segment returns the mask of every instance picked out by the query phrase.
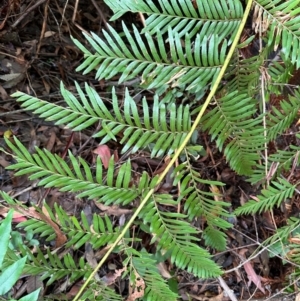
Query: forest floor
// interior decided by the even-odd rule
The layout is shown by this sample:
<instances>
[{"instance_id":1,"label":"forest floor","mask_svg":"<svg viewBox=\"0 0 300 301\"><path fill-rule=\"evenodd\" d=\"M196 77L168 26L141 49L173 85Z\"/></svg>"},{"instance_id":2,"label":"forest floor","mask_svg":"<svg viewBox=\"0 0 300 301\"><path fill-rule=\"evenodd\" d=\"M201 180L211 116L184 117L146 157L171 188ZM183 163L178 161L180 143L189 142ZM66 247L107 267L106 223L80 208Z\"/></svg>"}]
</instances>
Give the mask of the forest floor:
<instances>
[{"instance_id":1,"label":"forest floor","mask_svg":"<svg viewBox=\"0 0 300 301\"><path fill-rule=\"evenodd\" d=\"M17 90L54 103L61 103L60 88L61 80L69 90L75 89L74 82L89 82L104 98L109 96L111 86L117 84L118 76L110 82L95 80L92 73L86 76L74 71L82 59L82 54L71 40L70 35L85 44L82 31L99 33L107 27L107 23L112 14L102 1L91 0L87 1L13 0L0 1L0 126L1 145L5 146L3 136L10 133L15 134L30 151L36 146L46 149L53 153L62 154L67 147L76 155L80 155L88 161L94 160L95 156L93 152L97 147L97 140L91 137L97 128L74 133L71 140L71 131L65 128L42 120L22 110L15 100L9 96ZM294 200L290 206L279 208L270 213L253 216L242 216L237 218L232 229L227 232L227 250L223 252L213 252L214 259L225 272L222 276L223 284L219 280L203 281L186 272L178 271L179 293L183 300L202 300L211 301L230 300L224 293L228 289L233 291L238 300L295 300L297 296L297 283L290 284L287 277L293 268L291 264L284 262L280 256L271 257L267 249L241 266L241 256L248 258L261 244L266 239L274 233L275 228L286 224L287 218L296 214L300 207L300 200ZM40 204L44 198L51 208L56 201L69 215L77 215L88 206L94 212L108 215L113 219L118 219L126 213L126 208L117 208L101 205L82 199L77 199L72 193L63 193L55 189L47 190L37 186L36 182L29 181L27 176L14 177L13 173L4 169L12 163L4 153L0 157L0 188L25 205ZM228 166L224 157L210 141L208 136L203 136L207 156L200 158L197 163L201 174L205 174L210 179L223 181L226 185L222 192L224 199L232 204L232 210L247 200L250 195L257 195L260 188L251 186L244 177L237 176ZM164 168L164 163L161 159L149 158L149 153L134 154L136 163L143 165L152 172ZM128 24L134 23L140 29L143 25L138 14L126 14L120 19L109 24L118 30L122 20ZM63 292L68 300L72 299L80 287L62 288L58 282L53 285L53 292L57 292L57 301ZM22 278L15 289L13 297L17 298L28 291L26 278ZM121 279L115 279L113 286L126 297L128 293L127 283ZM120 156L118 143L111 141L108 145L111 152ZM164 275L169 275L167 263L159 268ZM124 84L117 87L118 95L124 94L125 90ZM5 216L8 206L4 206L0 211L1 217ZM249 278L259 277L261 286L255 281L250 282ZM299 171L295 170L292 176L300 178ZM287 137L282 143L288 146L290 142ZM114 265L110 264L108 270L113 273ZM289 295L283 288L292 287ZM144 92L145 97L151 97L151 93ZM18 217L14 217L14 223L18 224ZM128 86L129 90L133 92L135 88Z\"/></svg>"}]
</instances>

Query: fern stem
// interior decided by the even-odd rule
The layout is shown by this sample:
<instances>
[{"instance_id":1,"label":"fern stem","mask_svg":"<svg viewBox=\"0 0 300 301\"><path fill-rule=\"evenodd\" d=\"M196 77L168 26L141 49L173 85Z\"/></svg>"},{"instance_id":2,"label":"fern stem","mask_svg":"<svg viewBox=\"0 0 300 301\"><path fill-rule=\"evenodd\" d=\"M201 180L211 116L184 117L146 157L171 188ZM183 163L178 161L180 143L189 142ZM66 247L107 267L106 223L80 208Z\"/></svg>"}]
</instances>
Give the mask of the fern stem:
<instances>
[{"instance_id":1,"label":"fern stem","mask_svg":"<svg viewBox=\"0 0 300 301\"><path fill-rule=\"evenodd\" d=\"M225 61L215 82L208 96L192 126L190 131L181 145L177 150L167 166L164 170L159 177L156 185L162 182L162 181L170 169L176 161L186 145L190 139L201 119L208 105L216 92L218 86L227 68L231 58L237 45L251 8L253 0L249 0L246 7L244 14L237 32L233 42L227 56ZM81 295L88 284L95 275L102 265L104 264L108 257L124 236L153 193L155 189L153 188L148 191L148 192L122 231L118 237L107 252L94 270L84 283L79 291L73 300L73 301L77 301Z\"/></svg>"}]
</instances>

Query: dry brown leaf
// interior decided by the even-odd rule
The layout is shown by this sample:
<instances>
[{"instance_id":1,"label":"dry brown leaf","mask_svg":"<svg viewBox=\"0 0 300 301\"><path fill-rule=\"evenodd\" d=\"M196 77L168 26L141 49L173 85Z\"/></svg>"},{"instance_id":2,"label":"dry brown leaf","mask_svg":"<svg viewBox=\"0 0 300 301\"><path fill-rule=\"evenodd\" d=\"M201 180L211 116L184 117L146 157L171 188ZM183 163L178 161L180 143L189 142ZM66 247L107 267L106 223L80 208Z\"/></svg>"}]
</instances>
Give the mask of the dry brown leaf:
<instances>
[{"instance_id":1,"label":"dry brown leaf","mask_svg":"<svg viewBox=\"0 0 300 301\"><path fill-rule=\"evenodd\" d=\"M101 282L102 281L108 286L109 286L115 283L118 278L121 277L122 273L126 270L125 266L124 268L116 270L115 271L114 273L109 273L103 277L101 278Z\"/></svg>"},{"instance_id":2,"label":"dry brown leaf","mask_svg":"<svg viewBox=\"0 0 300 301\"><path fill-rule=\"evenodd\" d=\"M12 164L6 160L5 159L4 157L0 156L0 165L5 168L9 166L10 165Z\"/></svg>"},{"instance_id":3,"label":"dry brown leaf","mask_svg":"<svg viewBox=\"0 0 300 301\"><path fill-rule=\"evenodd\" d=\"M0 214L1 216L6 217L9 210L7 207L0 206Z\"/></svg>"},{"instance_id":4,"label":"dry brown leaf","mask_svg":"<svg viewBox=\"0 0 300 301\"><path fill-rule=\"evenodd\" d=\"M44 38L47 38L52 36L56 34L56 32L54 31L46 31L44 34Z\"/></svg>"},{"instance_id":5,"label":"dry brown leaf","mask_svg":"<svg viewBox=\"0 0 300 301\"><path fill-rule=\"evenodd\" d=\"M258 275L257 275L252 266L250 262L245 260L247 259L242 255L247 251L246 249L242 249L239 254L240 254L240 258L246 262L243 265L243 266L247 274L249 280L248 284L248 288L251 284L251 282L253 282L259 290L265 294L265 290L262 285L261 282L261 277Z\"/></svg>"},{"instance_id":6,"label":"dry brown leaf","mask_svg":"<svg viewBox=\"0 0 300 301\"><path fill-rule=\"evenodd\" d=\"M70 291L66 293L67 300L71 300L72 299L76 296L83 284L83 281L78 281L80 282L76 282L71 288Z\"/></svg>"},{"instance_id":7,"label":"dry brown leaf","mask_svg":"<svg viewBox=\"0 0 300 301\"><path fill-rule=\"evenodd\" d=\"M105 169L106 168L107 170L109 163L109 161L111 157L111 155L109 147L106 145L99 145L94 151L93 149L93 153L97 154L100 158Z\"/></svg>"},{"instance_id":8,"label":"dry brown leaf","mask_svg":"<svg viewBox=\"0 0 300 301\"><path fill-rule=\"evenodd\" d=\"M163 262L161 262L157 264L157 267L159 271L162 276L163 277L167 279L170 279L172 277L168 270L167 269L166 264Z\"/></svg>"},{"instance_id":9,"label":"dry brown leaf","mask_svg":"<svg viewBox=\"0 0 300 301\"><path fill-rule=\"evenodd\" d=\"M199 296L192 294L187 294L189 298L189 300L192 298L196 300L203 301L205 297L206 301L208 299L204 296Z\"/></svg>"},{"instance_id":10,"label":"dry brown leaf","mask_svg":"<svg viewBox=\"0 0 300 301\"><path fill-rule=\"evenodd\" d=\"M17 223L23 222L27 220L27 218L22 214L18 212L14 211L13 214L12 222ZM0 207L0 215L3 215L1 216L6 217L8 213L8 208L4 207Z\"/></svg>"},{"instance_id":11,"label":"dry brown leaf","mask_svg":"<svg viewBox=\"0 0 300 301\"><path fill-rule=\"evenodd\" d=\"M258 197L251 195L249 196L254 200L258 202L260 201Z\"/></svg>"},{"instance_id":12,"label":"dry brown leaf","mask_svg":"<svg viewBox=\"0 0 300 301\"><path fill-rule=\"evenodd\" d=\"M98 264L98 263L95 257L94 251L90 243L86 243L85 246L85 257L89 265L95 270ZM100 281L100 278L98 274L96 272L95 279L96 281Z\"/></svg>"},{"instance_id":13,"label":"dry brown leaf","mask_svg":"<svg viewBox=\"0 0 300 301\"><path fill-rule=\"evenodd\" d=\"M43 77L42 80L42 81L44 85L45 89L48 95L50 93L51 87L48 83Z\"/></svg>"},{"instance_id":14,"label":"dry brown leaf","mask_svg":"<svg viewBox=\"0 0 300 301\"><path fill-rule=\"evenodd\" d=\"M103 211L103 213L99 215L107 215L120 216L124 214L128 214L132 213L132 210L128 209L124 209L120 208L119 207L114 205L115 206L107 206L98 202L94 202L97 207L102 211Z\"/></svg>"},{"instance_id":15,"label":"dry brown leaf","mask_svg":"<svg viewBox=\"0 0 300 301\"><path fill-rule=\"evenodd\" d=\"M2 86L1 84L0 86L0 98L3 100L7 100L9 97L6 91Z\"/></svg>"},{"instance_id":16,"label":"dry brown leaf","mask_svg":"<svg viewBox=\"0 0 300 301\"><path fill-rule=\"evenodd\" d=\"M224 293L223 292L218 295L213 297L212 297L207 300L211 301L222 301L223 299Z\"/></svg>"},{"instance_id":17,"label":"dry brown leaf","mask_svg":"<svg viewBox=\"0 0 300 301\"><path fill-rule=\"evenodd\" d=\"M294 237L292 237L287 240L291 243L297 244L300 244L300 237L298 236Z\"/></svg>"},{"instance_id":18,"label":"dry brown leaf","mask_svg":"<svg viewBox=\"0 0 300 301\"><path fill-rule=\"evenodd\" d=\"M1 31L4 27L7 19L9 15L9 13L7 13L4 19L0 24L0 29Z\"/></svg>"},{"instance_id":19,"label":"dry brown leaf","mask_svg":"<svg viewBox=\"0 0 300 301\"><path fill-rule=\"evenodd\" d=\"M135 284L134 282L134 287L130 287L129 290L130 292L128 298L125 300L128 301L135 301L135 300L144 296L145 284L144 280L143 280L137 272L135 272L136 280Z\"/></svg>"},{"instance_id":20,"label":"dry brown leaf","mask_svg":"<svg viewBox=\"0 0 300 301\"><path fill-rule=\"evenodd\" d=\"M47 143L46 148L49 152L50 151L53 149L56 139L56 133L52 130L50 133L50 137Z\"/></svg>"},{"instance_id":21,"label":"dry brown leaf","mask_svg":"<svg viewBox=\"0 0 300 301\"><path fill-rule=\"evenodd\" d=\"M28 294L31 293L36 290L40 288L43 292L44 286L42 279L41 281L41 276L37 275L38 276L29 276L27 279L27 292Z\"/></svg>"}]
</instances>

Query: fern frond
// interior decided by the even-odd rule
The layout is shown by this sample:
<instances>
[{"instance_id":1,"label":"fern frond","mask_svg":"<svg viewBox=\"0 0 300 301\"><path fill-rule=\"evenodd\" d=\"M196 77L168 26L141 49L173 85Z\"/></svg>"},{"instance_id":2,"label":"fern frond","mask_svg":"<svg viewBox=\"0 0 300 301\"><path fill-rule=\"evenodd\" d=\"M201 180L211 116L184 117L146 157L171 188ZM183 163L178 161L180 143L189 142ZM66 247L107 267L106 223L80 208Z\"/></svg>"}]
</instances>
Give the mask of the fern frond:
<instances>
[{"instance_id":1,"label":"fern frond","mask_svg":"<svg viewBox=\"0 0 300 301\"><path fill-rule=\"evenodd\" d=\"M141 74L142 78L142 84L149 89L158 88L165 86L186 86L186 90L196 93L207 88L217 75L220 68L224 62L229 44L228 40L222 38L213 32L208 36L200 36L199 34L195 37L193 50L191 46L192 42L190 37L186 35L184 41L186 47L184 52L178 33L173 33L169 28L168 37L170 49L169 55L162 34L158 31L154 39L148 32L144 34L147 45L144 41L137 29L133 26L134 37L123 23L123 29L126 39L123 40L117 32L109 26L110 34L103 31L106 40L99 38L96 34L92 33L90 38L86 33L85 37L95 52L94 55L76 39L73 40L77 47L84 53L85 59L83 63L75 70L79 71L84 70L83 75L97 68L96 79L109 79L117 74L122 74L119 80L119 83L136 77Z\"/></svg>"},{"instance_id":2,"label":"fern frond","mask_svg":"<svg viewBox=\"0 0 300 301\"><path fill-rule=\"evenodd\" d=\"M236 51L228 68L228 70L225 75L226 85L224 88L227 93L231 93L235 91L239 91L239 93L246 93L248 97L255 97L255 93L257 93L257 87L259 83L259 79L261 74L260 69L264 62L264 57L263 52L259 55L244 59L242 56L240 56L238 51Z\"/></svg>"},{"instance_id":3,"label":"fern frond","mask_svg":"<svg viewBox=\"0 0 300 301\"><path fill-rule=\"evenodd\" d=\"M20 246L20 253L28 258L23 271L29 275L39 275L43 281L47 279L46 285L49 286L54 282L63 278L68 277L68 281L72 283L81 278L87 278L93 270L84 260L81 256L76 264L70 253L65 254L62 259L55 253L47 249L45 256L39 248L36 248L37 255L33 255L32 250L31 250L25 246ZM118 295L103 282L96 282L92 281L89 285L83 296L89 296L90 300L109 301L113 300L118 301L124 300ZM20 258L15 251L9 249L5 258L5 267ZM88 300L87 298L82 300Z\"/></svg>"},{"instance_id":4,"label":"fern frond","mask_svg":"<svg viewBox=\"0 0 300 301\"><path fill-rule=\"evenodd\" d=\"M263 248L268 251L269 257L273 257L277 256L283 260L283 264L285 264L287 259L297 264L295 266L294 272L288 275L289 279L297 274L299 275L299 268L300 258L299 253L300 249L299 248L299 244L293 244L294 239L299 242L300 226L300 219L296 217L292 217L286 220L287 225L277 229L273 235L268 238L261 244L260 248Z\"/></svg>"},{"instance_id":5,"label":"fern frond","mask_svg":"<svg viewBox=\"0 0 300 301\"><path fill-rule=\"evenodd\" d=\"M300 19L298 6L300 2L293 0L287 0L279 4L278 0L256 0L255 2L257 12L259 17L256 21L257 25L261 22L265 24L270 25L267 34L268 47L272 46L277 50L278 45L282 45L282 52L285 58L290 59L293 64L296 64L297 70L300 66L300 58L299 54L300 44L300 35L299 26Z\"/></svg>"},{"instance_id":6,"label":"fern frond","mask_svg":"<svg viewBox=\"0 0 300 301\"><path fill-rule=\"evenodd\" d=\"M141 276L145 283L146 287L144 296L144 300L158 301L163 300L177 300L177 294L171 291L167 283L162 277L159 272L157 268L157 264L152 255L148 253L144 250L141 250L138 255L136 251L131 249L132 248L127 248L126 250L127 256L132 251L131 259L132 265L129 269L135 269L140 276Z\"/></svg>"},{"instance_id":7,"label":"fern frond","mask_svg":"<svg viewBox=\"0 0 300 301\"><path fill-rule=\"evenodd\" d=\"M116 239L120 231L114 231L112 224L107 216L103 219L94 213L91 226L83 212L81 215L81 223L74 217L69 217L64 210L55 203L54 205L56 217L46 203L44 206L52 220L60 225L60 230L66 234L68 241L65 246L67 248L77 249L87 242L91 244L94 250ZM48 248L45 256L42 252L40 248L36 249L37 253L36 257L30 249L22 244L16 246L22 255L27 256L28 260L24 268L24 272L33 275L39 274L42 279L48 279L47 285L67 276L71 283L82 277L87 277L92 270L82 258L79 259L79 263L74 260L69 252L61 258L55 252L51 252ZM45 221L36 220L32 218L17 225L18 228L24 228L25 231L30 231L43 237L49 235L44 233L50 231L50 235L47 240L50 240L52 236L55 236L54 230ZM102 282L98 282L90 284L84 295L91 293L96 296L95 292L101 292L101 296L93 300L121 300L123 299ZM5 262L5 266L19 259L15 251L9 250ZM9 204L23 206L23 205L12 199L2 191L1 195Z\"/></svg>"},{"instance_id":8,"label":"fern frond","mask_svg":"<svg viewBox=\"0 0 300 301\"><path fill-rule=\"evenodd\" d=\"M278 178L278 180L272 182L268 188L261 191L262 194L257 197L259 201L250 200L245 204L235 210L235 214L239 215L244 214L251 214L260 213L264 211L271 210L275 205L279 206L285 199L291 198L295 190L296 186L291 184L284 179Z\"/></svg>"},{"instance_id":9,"label":"fern frond","mask_svg":"<svg viewBox=\"0 0 300 301\"><path fill-rule=\"evenodd\" d=\"M20 223L15 227L19 228L23 228L26 232L31 231L32 234L37 234L41 237L44 237L46 241L53 241L56 237L55 231L54 230L52 226L48 223L46 221L31 217L25 221ZM28 207L27 207L20 202L12 198L6 193L4 191L0 191L0 195L5 201L8 204L18 212L22 214L28 210ZM52 212L51 212L49 207L45 203L45 208L46 208L53 221L56 222L56 220L53 216ZM35 210L39 213L41 212L40 208L36 207Z\"/></svg>"},{"instance_id":10,"label":"fern frond","mask_svg":"<svg viewBox=\"0 0 300 301\"><path fill-rule=\"evenodd\" d=\"M243 9L240 1L212 1L206 0L193 3L189 1L181 1L179 4L177 0L161 1L157 5L152 1L138 1L133 0L125 1L105 0L105 3L113 10L114 15L110 20L115 20L127 12L140 12L149 17L145 19L146 26L143 32L149 32L152 36L158 31L165 34L170 26L173 32L178 32L180 38L188 34L191 38L198 33L202 36L208 36L212 33L216 34L223 38L233 35L243 15Z\"/></svg>"},{"instance_id":11,"label":"fern frond","mask_svg":"<svg viewBox=\"0 0 300 301\"><path fill-rule=\"evenodd\" d=\"M178 201L180 202L184 201L184 212L186 212L190 220L196 217L200 217L207 222L208 227L204 230L203 235L207 245L217 249L218 250L224 250L226 246L226 237L224 233L217 228L225 230L233 226L224 219L232 216L224 209L230 205L230 204L219 200L220 197L214 189L210 192L205 189L208 185L215 187L222 186L223 184L219 182L206 180L202 179L198 172L194 170L187 157L187 162L181 164L175 168L173 173L174 177L174 187L180 183L180 190L181 192Z\"/></svg>"},{"instance_id":12,"label":"fern frond","mask_svg":"<svg viewBox=\"0 0 300 301\"><path fill-rule=\"evenodd\" d=\"M206 246L210 246L215 249L219 251L224 251L226 248L226 234L218 229L209 225L203 231L202 235Z\"/></svg>"},{"instance_id":13,"label":"fern frond","mask_svg":"<svg viewBox=\"0 0 300 301\"><path fill-rule=\"evenodd\" d=\"M295 119L300 108L300 104L299 99L300 95L298 92L295 97L289 96L289 102L281 99L280 104L281 110L279 110L273 105L272 110L267 116L267 137L268 141L276 140L274 139L281 134L290 127L292 123Z\"/></svg>"},{"instance_id":14,"label":"fern frond","mask_svg":"<svg viewBox=\"0 0 300 301\"><path fill-rule=\"evenodd\" d=\"M295 282L298 278L300 274L299 263L300 265L300 247L298 243L292 243L294 244L290 244L289 247L290 251L287 253L285 257L290 261L293 262L296 266L288 277L288 278L292 283L293 279ZM298 235L294 238L298 240L300 239L300 235Z\"/></svg>"},{"instance_id":15,"label":"fern frond","mask_svg":"<svg viewBox=\"0 0 300 301\"><path fill-rule=\"evenodd\" d=\"M84 292L80 299L80 300L103 301L123 301L124 299L111 288L105 284L106 283L93 281L88 285L88 287Z\"/></svg>"},{"instance_id":16,"label":"fern frond","mask_svg":"<svg viewBox=\"0 0 300 301\"><path fill-rule=\"evenodd\" d=\"M281 150L279 149L276 153L272 154L268 157L268 171L272 174L272 178L279 176L283 172L289 170L293 164L299 164L300 160L299 156L300 150L300 146L290 145L288 150ZM257 165L253 173L248 180L250 183L254 184L260 182L265 182L266 178L265 170L265 166L261 165ZM296 134L296 139L300 139L300 134Z\"/></svg>"},{"instance_id":17,"label":"fern frond","mask_svg":"<svg viewBox=\"0 0 300 301\"><path fill-rule=\"evenodd\" d=\"M71 247L71 246L75 249L77 249L87 242L90 243L93 249L98 249L102 246L114 241L118 237L120 233L119 229L113 227L112 223L106 215L103 219L98 214L93 214L93 220L90 226L87 218L83 212L81 214L81 223L73 216L69 217L63 209L55 204L55 211L60 222L61 230L66 234L68 238L68 242L66 243L66 247Z\"/></svg>"},{"instance_id":18,"label":"fern frond","mask_svg":"<svg viewBox=\"0 0 300 301\"><path fill-rule=\"evenodd\" d=\"M111 113L109 108L103 101L95 90L85 84L85 89L86 95L77 83L75 83L77 91L81 99L79 100L61 84L61 93L69 108L62 107L19 92L12 94L25 110L31 110L42 118L54 122L58 125L64 124L75 131L79 131L101 121L102 129L93 136L102 138L99 144L104 144L110 140L116 140L116 136L122 133L123 137L119 142L124 145L122 151L123 153L132 148L132 152L148 147L151 143L153 144L151 156L160 156L173 153L179 146L185 138L191 127L191 120L188 105L178 105L172 104L166 108L165 99L159 101L158 96L155 96L151 115L148 103L147 104L145 97L142 102L143 110L143 118L140 117L137 106L133 98L129 94L127 90L125 94L123 113L120 109L117 96L113 89L112 96L112 100L113 112Z\"/></svg>"},{"instance_id":19,"label":"fern frond","mask_svg":"<svg viewBox=\"0 0 300 301\"><path fill-rule=\"evenodd\" d=\"M83 277L88 276L92 272L92 268L86 263L82 257L76 263L72 257L68 252L62 259L55 253L47 249L45 256L40 248L36 247L36 255L33 254L31 249L25 246L19 245L19 250L23 256L27 256L27 261L24 268L24 273L31 275L41 275L42 280L48 279L46 284L49 285L55 281L63 278L67 276L69 277L70 282L75 281ZM9 250L6 255L5 262L8 265L16 261L18 256L14 250Z\"/></svg>"},{"instance_id":20,"label":"fern frond","mask_svg":"<svg viewBox=\"0 0 300 301\"><path fill-rule=\"evenodd\" d=\"M275 256L279 255L283 260L287 258L295 262L299 267L299 245L292 244L293 238L299 239L300 227L300 219L296 217L292 217L287 220L287 225L277 229L275 233L270 237L265 240L262 244L262 246L268 249L270 255ZM297 256L291 256L294 252L295 248ZM297 273L298 267L295 272Z\"/></svg>"},{"instance_id":21,"label":"fern frond","mask_svg":"<svg viewBox=\"0 0 300 301\"><path fill-rule=\"evenodd\" d=\"M260 118L254 119L251 117L256 111L255 102L245 94L236 91L227 95L220 99L217 99L217 106L205 115L202 120L204 129L209 131L212 140L216 140L216 144L221 151L226 140L230 142L225 146L224 150L227 160L232 168L240 174L249 175L253 172L252 169L259 157L258 151L263 150L265 141L262 127L258 125L262 122Z\"/></svg>"},{"instance_id":22,"label":"fern frond","mask_svg":"<svg viewBox=\"0 0 300 301\"><path fill-rule=\"evenodd\" d=\"M176 264L177 267L185 269L201 278L217 277L221 272L214 262L209 259L209 253L203 249L202 249L195 243L200 240L195 236L199 232L194 228L189 223L183 220L187 218L187 216L183 214L163 211L159 209L159 206L168 206L178 204L173 199L171 195L154 195L140 213L140 217L144 220L144 223L149 224L151 233L153 233L152 243L157 242L157 250L164 249L171 252L171 261Z\"/></svg>"},{"instance_id":23,"label":"fern frond","mask_svg":"<svg viewBox=\"0 0 300 301\"><path fill-rule=\"evenodd\" d=\"M131 176L131 165L129 161L120 166L118 175L114 178L114 165L113 158L111 158L107 172L104 175L102 164L99 158L97 158L96 167L96 172L95 177L85 161L81 158L77 159L69 151L70 166L61 158L57 155L53 155L49 151L36 148L37 153L31 155L16 137L14 137L15 145L6 139L7 145L15 152L17 163L8 167L8 169L19 169L16 175L32 174L28 177L32 180L35 179L40 179L39 184L48 187L57 187L61 191L80 192L77 197L88 197L90 200L96 198L106 204L128 204L136 198L144 187L140 187L130 186ZM145 173L140 180L143 185L147 185L147 176Z\"/></svg>"},{"instance_id":24,"label":"fern frond","mask_svg":"<svg viewBox=\"0 0 300 301\"><path fill-rule=\"evenodd\" d=\"M275 242L278 240L283 241L281 242L286 242L292 233L295 231L299 232L300 228L300 219L296 217L292 217L287 220L287 225L277 229L276 233L273 234L273 235L263 242L263 245L266 246Z\"/></svg>"},{"instance_id":25,"label":"fern frond","mask_svg":"<svg viewBox=\"0 0 300 301\"><path fill-rule=\"evenodd\" d=\"M283 93L283 89L285 84L289 82L289 80L291 77L295 68L294 64L292 64L290 60L285 60L284 58L280 58L282 59L278 61L274 60L269 64L268 69L268 73L270 77L270 82L268 86L270 93L275 93L273 94L279 95Z\"/></svg>"},{"instance_id":26,"label":"fern frond","mask_svg":"<svg viewBox=\"0 0 300 301\"><path fill-rule=\"evenodd\" d=\"M31 218L27 220L27 221L19 223L17 226L17 228L24 228L25 231L32 231L33 234L39 234L40 237L45 237L46 242L47 241L51 241L55 240L56 235L54 230L50 225L43 221L32 218Z\"/></svg>"},{"instance_id":27,"label":"fern frond","mask_svg":"<svg viewBox=\"0 0 300 301\"><path fill-rule=\"evenodd\" d=\"M267 84L264 88L266 93L273 93L277 94L282 93L283 87L288 81L291 76L294 66L289 59L286 59L280 56L277 62L277 56L271 57L275 55L270 53L270 49L266 47L261 50L259 54L255 55L252 54L249 58L244 58L240 53L240 51L236 50L229 67L225 75L226 85L223 89L227 92L239 91L241 93L246 93L250 96L259 100L260 100L259 94L261 89L261 76L266 77Z\"/></svg>"},{"instance_id":28,"label":"fern frond","mask_svg":"<svg viewBox=\"0 0 300 301\"><path fill-rule=\"evenodd\" d=\"M291 145L290 146L290 150L278 150L278 152L274 154L270 155L270 157L269 157L271 162L278 162L279 164L278 168L279 172L289 170L296 159L296 164L299 164L299 160L300 160L299 156L300 148L299 146ZM300 139L300 134L296 134L296 139Z\"/></svg>"}]
</instances>

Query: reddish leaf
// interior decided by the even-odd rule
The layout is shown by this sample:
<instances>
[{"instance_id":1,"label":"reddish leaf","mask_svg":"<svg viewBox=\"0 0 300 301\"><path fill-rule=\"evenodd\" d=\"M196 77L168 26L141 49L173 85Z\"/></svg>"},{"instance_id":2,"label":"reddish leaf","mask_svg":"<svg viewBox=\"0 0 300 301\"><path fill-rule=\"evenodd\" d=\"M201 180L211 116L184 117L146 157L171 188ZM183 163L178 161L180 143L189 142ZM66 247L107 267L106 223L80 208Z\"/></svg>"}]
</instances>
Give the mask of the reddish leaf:
<instances>
[{"instance_id":1,"label":"reddish leaf","mask_svg":"<svg viewBox=\"0 0 300 301\"><path fill-rule=\"evenodd\" d=\"M248 249L241 249L239 253L239 257L245 262L243 265L249 279L248 286L249 287L252 281L255 284L258 289L265 294L265 290L261 282L261 277L258 275L257 275L250 262L248 261L246 261L246 259L244 256L244 255L247 250Z\"/></svg>"},{"instance_id":2,"label":"reddish leaf","mask_svg":"<svg viewBox=\"0 0 300 301\"><path fill-rule=\"evenodd\" d=\"M17 223L23 222L27 220L28 219L24 216L25 215L18 212L14 211L13 214L12 222ZM7 216L7 212L3 212L3 214L1 211L1 215L5 217Z\"/></svg>"},{"instance_id":3,"label":"reddish leaf","mask_svg":"<svg viewBox=\"0 0 300 301\"><path fill-rule=\"evenodd\" d=\"M100 158L103 164L104 168L108 169L109 161L110 160L111 156L110 150L107 145L99 145L94 151L93 149L93 153L97 154Z\"/></svg>"},{"instance_id":4,"label":"reddish leaf","mask_svg":"<svg viewBox=\"0 0 300 301\"><path fill-rule=\"evenodd\" d=\"M249 287L252 281L256 286L259 289L264 293L265 293L265 289L263 287L261 283L261 277L258 275L257 275L252 266L250 262L245 262L244 264L244 268L247 274L249 281L248 285Z\"/></svg>"},{"instance_id":5,"label":"reddish leaf","mask_svg":"<svg viewBox=\"0 0 300 301\"><path fill-rule=\"evenodd\" d=\"M144 280L141 277L137 272L135 272L135 276L136 280L134 284L133 285L129 287L129 294L127 299L125 300L128 301L134 301L144 296L145 284Z\"/></svg>"},{"instance_id":6,"label":"reddish leaf","mask_svg":"<svg viewBox=\"0 0 300 301\"><path fill-rule=\"evenodd\" d=\"M28 219L23 216L21 217L22 216L15 218L12 219L13 224L14 223L19 223L23 222L27 220Z\"/></svg>"}]
</instances>

